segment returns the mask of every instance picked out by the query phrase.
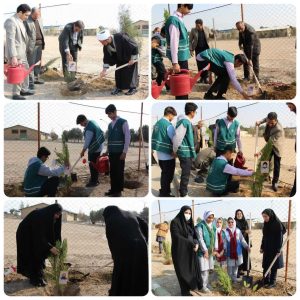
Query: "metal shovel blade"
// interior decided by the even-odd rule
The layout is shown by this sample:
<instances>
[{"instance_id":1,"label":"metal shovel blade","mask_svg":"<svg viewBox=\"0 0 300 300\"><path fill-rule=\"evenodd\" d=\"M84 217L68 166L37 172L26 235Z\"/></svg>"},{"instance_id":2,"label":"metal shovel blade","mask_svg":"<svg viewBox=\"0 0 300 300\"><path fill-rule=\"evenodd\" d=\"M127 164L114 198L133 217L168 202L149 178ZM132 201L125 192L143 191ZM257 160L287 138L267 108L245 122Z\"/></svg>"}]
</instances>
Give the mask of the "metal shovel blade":
<instances>
[{"instance_id":1,"label":"metal shovel blade","mask_svg":"<svg viewBox=\"0 0 300 300\"><path fill-rule=\"evenodd\" d=\"M244 287L248 288L252 287L253 283L253 276L246 275L242 277L242 282Z\"/></svg>"}]
</instances>

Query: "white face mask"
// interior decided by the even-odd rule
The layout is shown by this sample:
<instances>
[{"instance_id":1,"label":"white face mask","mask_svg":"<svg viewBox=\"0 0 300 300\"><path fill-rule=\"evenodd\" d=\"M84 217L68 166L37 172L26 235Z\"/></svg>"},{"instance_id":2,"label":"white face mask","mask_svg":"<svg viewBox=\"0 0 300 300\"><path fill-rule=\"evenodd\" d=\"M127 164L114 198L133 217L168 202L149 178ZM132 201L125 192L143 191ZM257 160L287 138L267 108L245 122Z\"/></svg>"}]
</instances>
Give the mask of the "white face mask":
<instances>
[{"instance_id":1,"label":"white face mask","mask_svg":"<svg viewBox=\"0 0 300 300\"><path fill-rule=\"evenodd\" d=\"M191 219L191 215L186 213L184 214L186 221L189 221Z\"/></svg>"}]
</instances>

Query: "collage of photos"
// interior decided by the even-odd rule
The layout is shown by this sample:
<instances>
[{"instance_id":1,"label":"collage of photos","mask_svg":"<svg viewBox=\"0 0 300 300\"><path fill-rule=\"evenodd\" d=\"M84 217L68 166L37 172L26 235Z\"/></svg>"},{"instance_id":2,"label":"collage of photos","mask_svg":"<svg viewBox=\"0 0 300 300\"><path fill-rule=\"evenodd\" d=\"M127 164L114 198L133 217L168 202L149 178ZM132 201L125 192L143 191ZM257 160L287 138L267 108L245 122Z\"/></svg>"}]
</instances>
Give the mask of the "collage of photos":
<instances>
[{"instance_id":1,"label":"collage of photos","mask_svg":"<svg viewBox=\"0 0 300 300\"><path fill-rule=\"evenodd\" d=\"M296 2L256 4L240 3L169 3L153 0L149 2L101 2L72 0L65 2L54 0L38 3L31 0L20 2L15 0L5 3L2 14L3 30L2 116L3 132L1 140L3 199L2 225L3 283L2 296L28 297L33 296L48 297L133 296L154 299L158 297L230 297L295 296L297 288L296 229L297 223L297 122L296 91L297 33Z\"/></svg>"}]
</instances>

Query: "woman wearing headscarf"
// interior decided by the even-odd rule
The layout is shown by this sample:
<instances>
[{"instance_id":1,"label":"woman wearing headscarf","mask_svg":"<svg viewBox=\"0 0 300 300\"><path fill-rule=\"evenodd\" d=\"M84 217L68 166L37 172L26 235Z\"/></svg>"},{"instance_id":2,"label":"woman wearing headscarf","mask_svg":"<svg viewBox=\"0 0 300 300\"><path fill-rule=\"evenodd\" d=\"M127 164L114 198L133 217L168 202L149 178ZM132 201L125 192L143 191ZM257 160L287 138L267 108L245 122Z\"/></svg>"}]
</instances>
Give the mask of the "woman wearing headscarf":
<instances>
[{"instance_id":1,"label":"woman wearing headscarf","mask_svg":"<svg viewBox=\"0 0 300 300\"><path fill-rule=\"evenodd\" d=\"M195 226L198 233L199 239L199 245L198 256L203 284L202 292L207 293L211 292L208 286L209 276L209 271L214 269L214 256L213 258L215 242L216 228L213 223L214 219L214 213L211 211L206 211L203 216L203 220Z\"/></svg>"},{"instance_id":2,"label":"woman wearing headscarf","mask_svg":"<svg viewBox=\"0 0 300 300\"><path fill-rule=\"evenodd\" d=\"M250 251L250 248L244 238L241 231L237 227L234 219L230 217L227 220L227 227L225 232L226 236L226 245L227 267L227 271L233 282L236 283L237 279L238 267L243 263L243 259L242 248L244 248Z\"/></svg>"},{"instance_id":3,"label":"woman wearing headscarf","mask_svg":"<svg viewBox=\"0 0 300 300\"><path fill-rule=\"evenodd\" d=\"M170 228L172 242L172 246L171 250L172 254L172 258L175 270L180 287L182 296L190 296L190 290L196 290L202 289L202 282L197 255L199 244L192 217L192 212L191 207L187 206L183 206L180 210L176 217L172 220Z\"/></svg>"},{"instance_id":4,"label":"woman wearing headscarf","mask_svg":"<svg viewBox=\"0 0 300 300\"><path fill-rule=\"evenodd\" d=\"M243 212L241 209L237 209L239 210L236 210L235 215L236 227L241 231L244 238L247 243L248 245L249 243L249 236L250 232L247 220L246 220ZM243 263L239 266L238 273L238 278L243 275L244 275L244 271L247 271L248 262L248 258L249 254L247 250L243 248L242 250L243 256ZM251 260L249 263L249 269L251 269Z\"/></svg>"},{"instance_id":5,"label":"woman wearing headscarf","mask_svg":"<svg viewBox=\"0 0 300 300\"><path fill-rule=\"evenodd\" d=\"M260 251L263 255L263 263L262 261L263 273L265 274L271 263L277 254L280 253L283 241L283 237L286 232L286 229L283 223L281 222L272 209L266 209L262 212L262 216L264 220L263 229L263 234ZM284 267L283 255L282 252L271 269L271 272L267 276L264 281L266 288L270 289L275 287L276 285L277 270Z\"/></svg>"},{"instance_id":6,"label":"woman wearing headscarf","mask_svg":"<svg viewBox=\"0 0 300 300\"><path fill-rule=\"evenodd\" d=\"M116 206L107 206L104 210L103 214L106 227L106 236L114 264L111 286L109 293L110 296L145 296L148 292L148 252L147 248L148 232L148 226L146 222L140 218L127 211L122 210Z\"/></svg>"},{"instance_id":7,"label":"woman wearing headscarf","mask_svg":"<svg viewBox=\"0 0 300 300\"><path fill-rule=\"evenodd\" d=\"M216 228L215 247L215 251L214 251L217 262L219 262L219 263L222 268L225 264L226 260L225 252L226 254L226 237L225 232L223 229L223 220L222 218L218 218L216 221Z\"/></svg>"},{"instance_id":8,"label":"woman wearing headscarf","mask_svg":"<svg viewBox=\"0 0 300 300\"><path fill-rule=\"evenodd\" d=\"M54 255L58 255L58 249L55 247L56 241L61 241L62 206L58 204L53 204L44 208L38 209L31 212L25 217L19 225L16 233L17 251L17 273L29 278L32 285L37 286L45 286L46 282L44 278L45 260L50 254Z\"/></svg>"}]
</instances>

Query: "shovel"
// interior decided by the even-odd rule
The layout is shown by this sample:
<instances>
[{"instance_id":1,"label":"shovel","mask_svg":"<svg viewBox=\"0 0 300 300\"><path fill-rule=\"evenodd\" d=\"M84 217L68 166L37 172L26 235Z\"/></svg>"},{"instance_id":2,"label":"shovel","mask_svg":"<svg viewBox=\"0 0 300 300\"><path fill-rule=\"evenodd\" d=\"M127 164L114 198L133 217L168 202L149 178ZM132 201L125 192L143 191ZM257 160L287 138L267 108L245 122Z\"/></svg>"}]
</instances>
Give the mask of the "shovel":
<instances>
[{"instance_id":1,"label":"shovel","mask_svg":"<svg viewBox=\"0 0 300 300\"><path fill-rule=\"evenodd\" d=\"M267 99L267 92L262 90L262 88L258 79L252 67L253 66L249 66L253 74L253 76L258 87L260 92L262 95L262 99L265 99L263 100Z\"/></svg>"},{"instance_id":2,"label":"shovel","mask_svg":"<svg viewBox=\"0 0 300 300\"><path fill-rule=\"evenodd\" d=\"M282 245L279 253L277 253L267 270L266 272L260 280L256 281L253 285L252 289L254 292L258 290L263 287L264 287L265 278L267 277L276 261L281 254L282 251L284 247L288 241L290 237L290 235L289 234L285 240Z\"/></svg>"},{"instance_id":3,"label":"shovel","mask_svg":"<svg viewBox=\"0 0 300 300\"><path fill-rule=\"evenodd\" d=\"M249 276L250 272L250 252L248 252L247 267L247 275L242 277L243 286L249 288L247 287L251 287L253 283L253 276ZM251 214L250 212L249 229L251 233L252 223ZM249 239L248 244L250 248L251 242L250 233L249 235Z\"/></svg>"},{"instance_id":4,"label":"shovel","mask_svg":"<svg viewBox=\"0 0 300 300\"><path fill-rule=\"evenodd\" d=\"M79 157L73 165L70 170L69 173L71 176L72 182L77 182L77 175L76 173L72 173L73 170L78 163L81 159L81 157Z\"/></svg>"}]
</instances>

